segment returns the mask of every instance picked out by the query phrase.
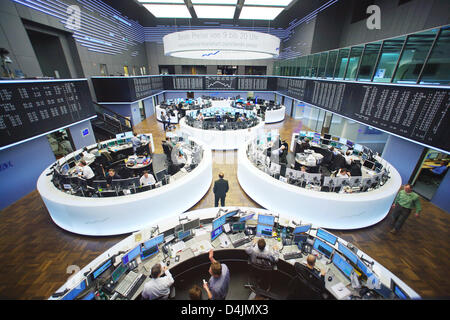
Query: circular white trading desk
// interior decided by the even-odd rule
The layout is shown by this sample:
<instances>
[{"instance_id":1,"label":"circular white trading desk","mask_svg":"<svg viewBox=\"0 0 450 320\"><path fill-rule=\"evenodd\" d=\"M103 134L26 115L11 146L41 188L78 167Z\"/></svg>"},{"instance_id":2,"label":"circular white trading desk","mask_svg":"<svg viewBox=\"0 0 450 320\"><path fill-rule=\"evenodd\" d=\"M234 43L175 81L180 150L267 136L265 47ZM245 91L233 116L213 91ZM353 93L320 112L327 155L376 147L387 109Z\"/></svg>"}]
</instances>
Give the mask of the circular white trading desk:
<instances>
[{"instance_id":1,"label":"circular white trading desk","mask_svg":"<svg viewBox=\"0 0 450 320\"><path fill-rule=\"evenodd\" d=\"M386 217L401 185L401 177L395 168L388 163L384 161L390 172L390 178L384 185L374 190L360 193L346 194L310 190L292 185L276 179L260 170L251 162L246 153L248 143L240 147L238 154L238 180L240 185L251 198L265 208L278 212L283 215L290 215L305 222L309 222L324 228L343 230L348 230L362 228L376 224Z\"/></svg>"},{"instance_id":2,"label":"circular white trading desk","mask_svg":"<svg viewBox=\"0 0 450 320\"><path fill-rule=\"evenodd\" d=\"M248 140L257 135L257 133L263 130L265 123L260 119L259 124L253 127L245 129L231 130L222 131L220 130L205 130L187 125L185 117L180 120L180 130L206 145L213 150L235 150L237 149Z\"/></svg>"},{"instance_id":3,"label":"circular white trading desk","mask_svg":"<svg viewBox=\"0 0 450 320\"><path fill-rule=\"evenodd\" d=\"M121 261L121 257L130 250L152 238L152 231L156 226L160 234L179 226L180 220L188 217L191 221L198 218L202 221L215 219L219 208L207 208L188 212L182 214L173 212L166 217L159 216L152 219L145 229L142 229L130 235L97 257L78 272L69 278L70 279L55 292L63 292L67 289L70 290L77 287L81 282L85 280L87 275L100 266L109 258L116 256L115 261ZM390 287L392 280L412 299L422 299L419 295L404 282L371 257L357 248L355 253L358 258L364 257L364 260L373 261L372 271L384 286ZM294 228L293 220L298 222L298 218L294 215L281 215L276 212L262 209L243 207L226 207L221 209L230 212L239 209L242 215L254 214L271 215L279 218L278 223L285 226ZM204 226L194 230L196 237L211 232L211 224L200 223ZM209 252L207 247L201 250L202 246L196 246L195 256ZM338 240L334 246L332 246L333 250L338 250L338 241L346 247L348 242L341 238L337 237ZM312 228L309 232L309 236L316 237L317 227L313 223ZM277 245L283 255L283 245L279 241ZM169 269L178 264L172 258ZM288 263L293 264L298 260L287 260ZM59 298L50 297L51 301ZM142 263L138 257L138 264ZM231 247L225 249L233 249L232 245ZM214 250L221 250L220 247ZM257 216L254 216L255 221ZM243 249L243 246L238 249Z\"/></svg>"},{"instance_id":4,"label":"circular white trading desk","mask_svg":"<svg viewBox=\"0 0 450 320\"><path fill-rule=\"evenodd\" d=\"M265 123L268 124L275 123L279 122L284 121L285 118L286 108L283 104L279 109L269 110L265 112Z\"/></svg>"},{"instance_id":5,"label":"circular white trading desk","mask_svg":"<svg viewBox=\"0 0 450 320\"><path fill-rule=\"evenodd\" d=\"M162 121L161 119L161 115L163 111L166 116L166 120L167 118L167 110L163 108L160 107L160 105L157 105L155 109L156 109L156 116L158 121ZM170 117L170 123L173 124L178 124L179 119L178 116L178 112L177 110L173 110L175 114L175 116Z\"/></svg>"},{"instance_id":6,"label":"circular white trading desk","mask_svg":"<svg viewBox=\"0 0 450 320\"><path fill-rule=\"evenodd\" d=\"M174 181L155 189L139 193L115 197L97 198L82 197L68 194L56 188L52 181L51 175L47 176L50 166L40 175L37 184L37 189L45 204L52 219L59 227L74 233L93 236L100 236L124 234L145 228L158 219L165 219L183 212L195 205L206 193L209 189L212 181L212 154L210 148L199 143L203 148L203 157L199 164L190 172ZM192 139L197 143L199 141Z\"/></svg>"}]
</instances>

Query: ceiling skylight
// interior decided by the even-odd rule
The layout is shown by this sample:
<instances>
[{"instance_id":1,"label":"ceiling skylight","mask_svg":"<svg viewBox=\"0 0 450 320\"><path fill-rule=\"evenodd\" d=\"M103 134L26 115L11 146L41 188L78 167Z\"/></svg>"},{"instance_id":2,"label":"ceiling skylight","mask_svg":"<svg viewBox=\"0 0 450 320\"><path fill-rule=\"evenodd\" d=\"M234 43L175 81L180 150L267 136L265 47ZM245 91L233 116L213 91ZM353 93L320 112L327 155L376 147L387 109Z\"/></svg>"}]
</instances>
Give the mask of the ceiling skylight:
<instances>
[{"instance_id":1,"label":"ceiling skylight","mask_svg":"<svg viewBox=\"0 0 450 320\"><path fill-rule=\"evenodd\" d=\"M143 3L144 7L152 14L157 18L191 18L190 12L189 12L188 8L184 5L175 5L153 4L147 4Z\"/></svg>"},{"instance_id":2,"label":"ceiling skylight","mask_svg":"<svg viewBox=\"0 0 450 320\"><path fill-rule=\"evenodd\" d=\"M243 6L240 14L239 19L258 20L274 20L284 9L285 8L273 7L255 7Z\"/></svg>"},{"instance_id":3,"label":"ceiling skylight","mask_svg":"<svg viewBox=\"0 0 450 320\"><path fill-rule=\"evenodd\" d=\"M195 5L193 6L198 18L203 18L226 19L232 19L234 18L235 10L236 6L220 6L200 5Z\"/></svg>"},{"instance_id":4,"label":"ceiling skylight","mask_svg":"<svg viewBox=\"0 0 450 320\"><path fill-rule=\"evenodd\" d=\"M245 0L244 3L244 5L249 5L268 6L287 6L294 0Z\"/></svg>"}]
</instances>

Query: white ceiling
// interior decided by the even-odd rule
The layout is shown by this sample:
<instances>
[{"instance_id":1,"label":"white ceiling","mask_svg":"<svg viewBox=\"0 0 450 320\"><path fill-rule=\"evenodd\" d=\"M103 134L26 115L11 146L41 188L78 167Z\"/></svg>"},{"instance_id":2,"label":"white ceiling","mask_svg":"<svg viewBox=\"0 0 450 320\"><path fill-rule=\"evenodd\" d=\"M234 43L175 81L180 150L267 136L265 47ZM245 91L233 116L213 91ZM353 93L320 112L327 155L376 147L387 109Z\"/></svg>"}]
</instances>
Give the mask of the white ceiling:
<instances>
[{"instance_id":1,"label":"white ceiling","mask_svg":"<svg viewBox=\"0 0 450 320\"><path fill-rule=\"evenodd\" d=\"M156 18L193 18L189 10L189 6L193 10L199 19L233 19L237 9L239 13L238 19L261 20L273 20L287 7L296 0L246 0L242 1L234 0L136 0L140 3Z\"/></svg>"}]
</instances>

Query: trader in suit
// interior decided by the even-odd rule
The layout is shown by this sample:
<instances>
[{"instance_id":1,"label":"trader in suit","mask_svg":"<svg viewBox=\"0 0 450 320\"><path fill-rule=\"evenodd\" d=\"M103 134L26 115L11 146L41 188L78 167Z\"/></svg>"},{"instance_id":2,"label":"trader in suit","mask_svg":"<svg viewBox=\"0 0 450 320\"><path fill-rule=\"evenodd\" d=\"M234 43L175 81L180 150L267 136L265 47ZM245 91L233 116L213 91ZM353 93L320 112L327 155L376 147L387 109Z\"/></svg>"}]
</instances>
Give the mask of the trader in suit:
<instances>
[{"instance_id":1,"label":"trader in suit","mask_svg":"<svg viewBox=\"0 0 450 320\"><path fill-rule=\"evenodd\" d=\"M225 206L225 201L226 193L228 192L229 188L228 181L224 179L224 173L220 171L219 175L219 179L215 181L213 191L215 195L215 207L218 207L219 198L221 202L221 206Z\"/></svg>"}]
</instances>

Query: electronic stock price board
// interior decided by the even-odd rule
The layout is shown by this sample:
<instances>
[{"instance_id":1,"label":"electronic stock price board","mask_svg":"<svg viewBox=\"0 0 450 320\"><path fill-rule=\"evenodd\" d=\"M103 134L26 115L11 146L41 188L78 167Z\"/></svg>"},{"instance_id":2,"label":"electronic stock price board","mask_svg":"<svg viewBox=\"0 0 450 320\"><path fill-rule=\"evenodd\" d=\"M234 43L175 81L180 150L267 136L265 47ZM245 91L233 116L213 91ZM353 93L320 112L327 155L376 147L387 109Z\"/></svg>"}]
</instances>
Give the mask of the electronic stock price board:
<instances>
[{"instance_id":1,"label":"electronic stock price board","mask_svg":"<svg viewBox=\"0 0 450 320\"><path fill-rule=\"evenodd\" d=\"M90 118L95 115L87 80L42 81L36 80L31 81L0 81L0 149L4 147L29 138L60 128L67 126L79 121Z\"/></svg>"}]
</instances>

